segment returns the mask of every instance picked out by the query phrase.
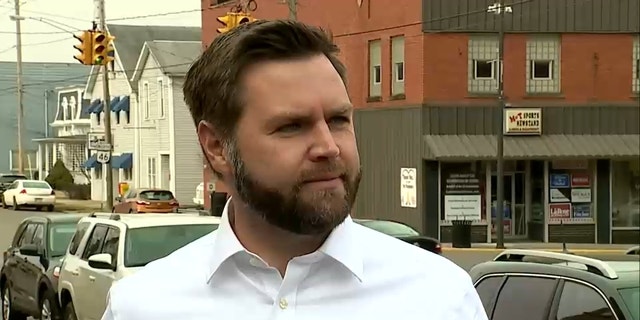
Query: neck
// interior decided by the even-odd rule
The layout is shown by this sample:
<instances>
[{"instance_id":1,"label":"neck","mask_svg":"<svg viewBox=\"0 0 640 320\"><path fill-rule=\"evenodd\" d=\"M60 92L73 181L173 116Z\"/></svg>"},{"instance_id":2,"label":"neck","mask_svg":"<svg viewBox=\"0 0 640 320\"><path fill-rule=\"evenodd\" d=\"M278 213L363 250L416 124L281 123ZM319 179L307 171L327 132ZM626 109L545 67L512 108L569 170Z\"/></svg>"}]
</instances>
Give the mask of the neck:
<instances>
[{"instance_id":1,"label":"neck","mask_svg":"<svg viewBox=\"0 0 640 320\"><path fill-rule=\"evenodd\" d=\"M319 235L311 236L295 234L270 224L258 214L251 212L249 208L237 198L232 197L228 215L230 223L235 234L241 244L249 251L257 255L267 263L268 265L277 269L283 277L285 273L288 262L295 257L305 255L316 251L326 239L328 235Z\"/></svg>"}]
</instances>

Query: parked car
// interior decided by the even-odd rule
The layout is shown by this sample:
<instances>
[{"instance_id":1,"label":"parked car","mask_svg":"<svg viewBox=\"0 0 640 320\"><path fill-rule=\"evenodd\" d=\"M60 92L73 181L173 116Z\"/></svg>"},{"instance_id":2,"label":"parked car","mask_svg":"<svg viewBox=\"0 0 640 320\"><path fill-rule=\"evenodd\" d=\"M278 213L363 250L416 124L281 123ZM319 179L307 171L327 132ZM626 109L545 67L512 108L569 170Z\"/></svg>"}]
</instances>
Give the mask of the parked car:
<instances>
[{"instance_id":1,"label":"parked car","mask_svg":"<svg viewBox=\"0 0 640 320\"><path fill-rule=\"evenodd\" d=\"M386 220L358 219L353 219L353 221L364 226L415 245L434 253L441 254L442 250L441 243L436 239L422 235L418 231L407 225L399 222Z\"/></svg>"},{"instance_id":2,"label":"parked car","mask_svg":"<svg viewBox=\"0 0 640 320\"><path fill-rule=\"evenodd\" d=\"M217 229L221 218L194 214L169 214L126 215L110 214L93 214L80 220L61 267L58 289L60 302L65 320L84 319L100 319L106 308L107 295L112 283L135 272L149 263L166 256L187 244Z\"/></svg>"},{"instance_id":3,"label":"parked car","mask_svg":"<svg viewBox=\"0 0 640 320\"><path fill-rule=\"evenodd\" d=\"M179 208L179 203L170 190L158 189L148 188L150 189L137 189L131 188L122 196L115 197L116 202L112 210L113 213L177 213Z\"/></svg>"},{"instance_id":4,"label":"parked car","mask_svg":"<svg viewBox=\"0 0 640 320\"><path fill-rule=\"evenodd\" d=\"M640 246L634 246L630 248L626 251L626 254L631 255L640 255Z\"/></svg>"},{"instance_id":5,"label":"parked car","mask_svg":"<svg viewBox=\"0 0 640 320\"><path fill-rule=\"evenodd\" d=\"M39 210L45 208L49 211L53 211L55 206L56 198L55 192L52 188L46 181L36 180L16 180L2 193L2 198L3 208L7 208L11 206L13 210L18 210L22 207L33 207Z\"/></svg>"},{"instance_id":6,"label":"parked car","mask_svg":"<svg viewBox=\"0 0 640 320\"><path fill-rule=\"evenodd\" d=\"M499 254L494 260L477 265L470 270L475 286L490 320L507 319L529 320L550 319L601 319L640 320L640 260L636 257L628 255L608 256L613 259L605 261L573 254L531 250L508 249Z\"/></svg>"},{"instance_id":7,"label":"parked car","mask_svg":"<svg viewBox=\"0 0 640 320\"><path fill-rule=\"evenodd\" d=\"M61 314L57 296L58 279L61 261L66 252L67 247L75 231L77 222L86 215L66 214L57 214L46 216L35 216L26 219L19 224L9 248L3 252L3 264L0 270L0 298L2 302L2 319L11 320L25 319L29 316L39 319L59 319Z\"/></svg>"},{"instance_id":8,"label":"parked car","mask_svg":"<svg viewBox=\"0 0 640 320\"><path fill-rule=\"evenodd\" d=\"M0 201L2 201L2 197L1 196L4 191L16 180L25 180L29 179L24 175L20 174L0 174Z\"/></svg>"}]
</instances>

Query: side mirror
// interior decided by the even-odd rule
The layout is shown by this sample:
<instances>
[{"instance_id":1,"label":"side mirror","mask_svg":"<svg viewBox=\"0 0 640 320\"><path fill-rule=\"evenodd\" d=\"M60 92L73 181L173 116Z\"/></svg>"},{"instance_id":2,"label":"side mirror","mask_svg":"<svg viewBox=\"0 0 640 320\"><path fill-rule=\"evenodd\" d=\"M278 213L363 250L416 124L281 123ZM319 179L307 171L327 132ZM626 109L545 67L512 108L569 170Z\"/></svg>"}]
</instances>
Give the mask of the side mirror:
<instances>
[{"instance_id":1,"label":"side mirror","mask_svg":"<svg viewBox=\"0 0 640 320\"><path fill-rule=\"evenodd\" d=\"M102 254L97 254L93 255L88 258L88 263L90 267L97 269L110 270L114 270L113 260L111 254L105 253L100 253Z\"/></svg>"},{"instance_id":2,"label":"side mirror","mask_svg":"<svg viewBox=\"0 0 640 320\"><path fill-rule=\"evenodd\" d=\"M38 246L34 244L27 244L23 246L19 249L19 250L22 255L29 256L40 256L43 254L42 249Z\"/></svg>"}]
</instances>

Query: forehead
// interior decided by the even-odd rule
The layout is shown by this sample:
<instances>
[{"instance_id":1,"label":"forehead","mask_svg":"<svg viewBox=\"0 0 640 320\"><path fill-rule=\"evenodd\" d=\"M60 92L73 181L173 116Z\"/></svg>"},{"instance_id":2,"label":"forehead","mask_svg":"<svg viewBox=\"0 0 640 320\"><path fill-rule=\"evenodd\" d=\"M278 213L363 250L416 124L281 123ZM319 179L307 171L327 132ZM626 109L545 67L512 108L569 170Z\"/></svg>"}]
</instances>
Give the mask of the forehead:
<instances>
[{"instance_id":1,"label":"forehead","mask_svg":"<svg viewBox=\"0 0 640 320\"><path fill-rule=\"evenodd\" d=\"M301 114L342 107L351 104L343 81L338 73L329 60L323 55L309 57L283 61L267 61L249 67L244 74L242 80L245 105L245 113L259 118L282 114L282 113Z\"/></svg>"}]
</instances>

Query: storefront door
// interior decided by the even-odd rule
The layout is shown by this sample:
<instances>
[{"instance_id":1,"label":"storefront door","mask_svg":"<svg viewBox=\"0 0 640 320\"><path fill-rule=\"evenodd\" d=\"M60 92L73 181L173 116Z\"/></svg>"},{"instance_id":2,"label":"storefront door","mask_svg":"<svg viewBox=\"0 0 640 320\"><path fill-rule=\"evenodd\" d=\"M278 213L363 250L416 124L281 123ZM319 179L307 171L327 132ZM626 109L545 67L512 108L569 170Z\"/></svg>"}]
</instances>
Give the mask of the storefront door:
<instances>
[{"instance_id":1,"label":"storefront door","mask_svg":"<svg viewBox=\"0 0 640 320\"><path fill-rule=\"evenodd\" d=\"M509 173L504 175L504 198L503 215L504 233L505 237L516 238L525 238L527 234L527 226L525 205L524 188L525 175L524 172ZM497 181L497 176L493 174L491 182L492 216L492 237L495 238L496 227Z\"/></svg>"}]
</instances>

